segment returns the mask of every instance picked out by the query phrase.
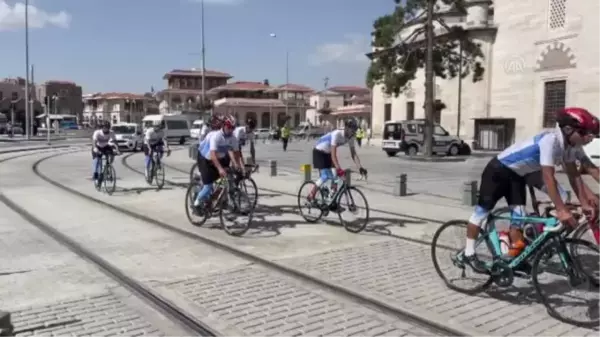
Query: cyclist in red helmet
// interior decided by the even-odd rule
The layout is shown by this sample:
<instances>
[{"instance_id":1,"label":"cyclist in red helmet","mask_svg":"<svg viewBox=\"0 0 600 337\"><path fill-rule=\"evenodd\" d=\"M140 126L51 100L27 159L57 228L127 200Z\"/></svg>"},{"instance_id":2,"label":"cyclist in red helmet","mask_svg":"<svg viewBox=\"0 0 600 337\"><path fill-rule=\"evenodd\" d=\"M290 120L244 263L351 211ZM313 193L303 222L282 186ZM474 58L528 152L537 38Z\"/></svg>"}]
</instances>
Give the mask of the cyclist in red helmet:
<instances>
[{"instance_id":1,"label":"cyclist in red helmet","mask_svg":"<svg viewBox=\"0 0 600 337\"><path fill-rule=\"evenodd\" d=\"M591 201L585 191L586 187L575 165L575 154L580 151L582 146L592 141L598 133L598 119L584 108L562 108L557 114L557 124L555 128L544 131L522 142L514 144L492 159L487 165L482 173L477 204L468 224L464 262L470 265L475 271L485 273L487 267L475 256L475 242L482 226L486 223L488 216L500 199L505 198L515 216L525 216L524 207L526 203L526 175L540 171L549 196L556 208L557 218L563 223L574 227L577 223L560 196L555 177L555 166L563 163L572 187L584 210L594 212ZM521 231L522 223L514 222L511 226L509 234L512 244L508 253L509 257L518 256L525 247L523 235Z\"/></svg>"},{"instance_id":2,"label":"cyclist in red helmet","mask_svg":"<svg viewBox=\"0 0 600 337\"><path fill-rule=\"evenodd\" d=\"M224 177L227 175L226 168L228 168L232 159L236 167L243 167L240 158L239 145L236 137L232 134L235 127L235 119L231 116L225 116L221 119L213 118L211 122L212 127L221 126L218 130L211 131L199 145L199 153L197 161L203 184L203 188L198 194L194 203L195 211L200 213L203 209L213 192L213 183L220 177Z\"/></svg>"}]
</instances>

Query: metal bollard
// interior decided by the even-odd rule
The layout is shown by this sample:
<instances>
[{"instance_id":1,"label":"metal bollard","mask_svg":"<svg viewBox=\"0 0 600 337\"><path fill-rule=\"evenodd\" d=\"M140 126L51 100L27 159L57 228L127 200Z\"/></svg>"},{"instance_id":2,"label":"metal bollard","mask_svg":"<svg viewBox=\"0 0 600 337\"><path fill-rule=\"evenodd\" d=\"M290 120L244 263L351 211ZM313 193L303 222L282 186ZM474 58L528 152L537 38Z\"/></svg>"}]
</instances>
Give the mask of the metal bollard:
<instances>
[{"instance_id":1,"label":"metal bollard","mask_svg":"<svg viewBox=\"0 0 600 337\"><path fill-rule=\"evenodd\" d=\"M346 169L345 172L344 180L346 185L349 186L351 186L351 172L353 172L349 169Z\"/></svg>"},{"instance_id":2,"label":"metal bollard","mask_svg":"<svg viewBox=\"0 0 600 337\"><path fill-rule=\"evenodd\" d=\"M407 194L407 175L405 174L401 174L401 175L397 177L396 183L394 185L394 195L397 196L406 196Z\"/></svg>"},{"instance_id":3,"label":"metal bollard","mask_svg":"<svg viewBox=\"0 0 600 337\"><path fill-rule=\"evenodd\" d=\"M13 336L13 332L14 328L13 323L12 325L11 314L8 312L0 311L0 336Z\"/></svg>"},{"instance_id":4,"label":"metal bollard","mask_svg":"<svg viewBox=\"0 0 600 337\"><path fill-rule=\"evenodd\" d=\"M477 181L468 181L463 184L463 188L462 199L464 205L471 206L475 206L477 202L478 185Z\"/></svg>"},{"instance_id":5,"label":"metal bollard","mask_svg":"<svg viewBox=\"0 0 600 337\"><path fill-rule=\"evenodd\" d=\"M300 168L301 170L304 174L304 182L311 181L312 179L312 168L310 164L302 164Z\"/></svg>"},{"instance_id":6,"label":"metal bollard","mask_svg":"<svg viewBox=\"0 0 600 337\"><path fill-rule=\"evenodd\" d=\"M277 176L277 162L274 160L269 160L270 172L270 176Z\"/></svg>"},{"instance_id":7,"label":"metal bollard","mask_svg":"<svg viewBox=\"0 0 600 337\"><path fill-rule=\"evenodd\" d=\"M189 158L190 158L195 161L197 160L198 156L198 143L191 143L188 148L188 152Z\"/></svg>"},{"instance_id":8,"label":"metal bollard","mask_svg":"<svg viewBox=\"0 0 600 337\"><path fill-rule=\"evenodd\" d=\"M245 163L248 165L254 165L254 163L251 156L249 156L245 158Z\"/></svg>"}]
</instances>

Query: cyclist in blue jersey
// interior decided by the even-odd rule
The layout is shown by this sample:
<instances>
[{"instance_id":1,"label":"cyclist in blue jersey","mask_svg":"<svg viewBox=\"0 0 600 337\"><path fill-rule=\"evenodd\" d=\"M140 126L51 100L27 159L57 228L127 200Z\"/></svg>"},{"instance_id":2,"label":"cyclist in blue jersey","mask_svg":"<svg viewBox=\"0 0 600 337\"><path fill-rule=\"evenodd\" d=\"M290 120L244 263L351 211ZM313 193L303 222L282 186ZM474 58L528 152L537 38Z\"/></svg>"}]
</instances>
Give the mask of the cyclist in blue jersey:
<instances>
[{"instance_id":1,"label":"cyclist in blue jersey","mask_svg":"<svg viewBox=\"0 0 600 337\"><path fill-rule=\"evenodd\" d=\"M236 138L233 134L235 125L235 121L233 117L227 116L222 121L220 130L213 131L209 132L203 141L199 145L198 167L202 178L203 187L198 194L194 203L194 207L204 207L209 200L213 190L213 183L220 177L226 177L226 168L229 166L232 159L236 166L242 167L240 159L239 145ZM212 124L220 123L216 119L213 119Z\"/></svg>"},{"instance_id":2,"label":"cyclist in blue jersey","mask_svg":"<svg viewBox=\"0 0 600 337\"><path fill-rule=\"evenodd\" d=\"M344 124L344 130L334 130L321 137L317 142L312 152L314 168L319 169L320 174L315 187L309 194L309 200L313 199L316 193L318 187L322 186L326 182L333 179L337 176L343 176L344 171L339 163L337 153L338 147L348 143L352 159L357 166L361 175L367 175L367 170L363 168L361 164L355 148L354 141L355 135L359 125L355 119L349 117Z\"/></svg>"},{"instance_id":3,"label":"cyclist in blue jersey","mask_svg":"<svg viewBox=\"0 0 600 337\"><path fill-rule=\"evenodd\" d=\"M530 139L513 145L502 152L488 163L482 174L477 205L468 223L465 256L466 262L477 272L486 272L485 265L475 256L475 242L482 226L486 223L489 214L501 198L505 198L515 216L524 216L524 205L526 205L526 175L540 171L549 196L556 208L558 221L574 227L577 223L561 198L554 175L556 165L563 164L571 185L585 212L596 213L585 191L585 185L574 163L576 159L574 153L584 145L592 141L599 132L599 120L584 108L563 108L557 114L557 126L553 129L544 131ZM508 254L513 257L519 255L525 246L523 235L520 229L521 223L511 224L509 235L512 243Z\"/></svg>"}]
</instances>

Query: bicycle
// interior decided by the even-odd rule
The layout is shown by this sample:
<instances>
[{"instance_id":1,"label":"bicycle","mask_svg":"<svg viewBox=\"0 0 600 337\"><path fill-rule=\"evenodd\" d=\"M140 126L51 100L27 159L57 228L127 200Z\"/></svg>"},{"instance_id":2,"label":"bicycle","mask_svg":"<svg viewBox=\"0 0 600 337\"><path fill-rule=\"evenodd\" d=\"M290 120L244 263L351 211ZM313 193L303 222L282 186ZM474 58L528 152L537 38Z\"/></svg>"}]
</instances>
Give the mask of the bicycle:
<instances>
[{"instance_id":1,"label":"bicycle","mask_svg":"<svg viewBox=\"0 0 600 337\"><path fill-rule=\"evenodd\" d=\"M240 236L246 233L250 226L253 217L254 207L248 197L235 183L236 178L234 170L228 169L226 177L220 178L214 183L214 191L210 199L202 206L198 207L194 206L194 202L203 185L199 176L195 177L195 181L187 189L185 202L186 214L190 223L196 226L202 226L210 217L218 214L221 225L228 234L234 236ZM247 220L237 223L236 221L239 216L246 216ZM226 221L233 221L234 225L228 225ZM230 211L231 215L225 214ZM196 217L200 219L195 220Z\"/></svg>"},{"instance_id":2,"label":"bicycle","mask_svg":"<svg viewBox=\"0 0 600 337\"><path fill-rule=\"evenodd\" d=\"M486 267L486 273L474 272L483 277L482 283L471 288L460 287L452 283L440 266L438 256L442 257L444 253L449 253L449 259L452 265L448 268L461 271L460 278L464 279L468 264L464 260L464 248L457 249L446 246L440 239L442 233L453 226L461 227L462 235L460 239L464 241L467 221L459 220L452 220L442 225L435 233L431 245L431 254L435 270L448 288L468 294L475 294L485 290L493 283L500 287L507 287L513 284L515 277L531 279L538 297L547 309L550 315L566 323L584 326L597 326L599 322L597 317L584 321L568 318L558 313L554 306L560 302L552 298L542 286L538 277L546 272L553 275L563 274L567 276L570 287L585 284L592 289L591 293L598 294L597 284L592 278L582 271L579 258L574 258L571 253L572 249L567 249L578 245L591 249L594 253L598 253L598 247L587 241L568 237L568 229L555 218L551 217L547 218L530 216L520 217L513 216L509 217L496 215L492 213L476 241L476 247L479 248L479 244L484 243L483 247L488 249L486 253L477 255ZM517 257L511 258L502 255L501 243L495 224L498 220L516 221L526 223L538 223L543 225L543 231ZM545 267L556 267L563 270L553 274L551 270ZM559 257L559 263L549 263L548 259L554 257ZM531 260L531 272L524 271ZM554 284L550 284L550 290L560 289ZM579 217L580 225L586 221L585 217ZM595 310L586 310L586 314Z\"/></svg>"},{"instance_id":3,"label":"bicycle","mask_svg":"<svg viewBox=\"0 0 600 337\"><path fill-rule=\"evenodd\" d=\"M161 160L162 155L164 151L156 151L151 148L151 157L150 168L146 168L145 173L146 181L150 186L154 180L156 183L158 191L164 187L165 179L165 170Z\"/></svg>"},{"instance_id":4,"label":"bicycle","mask_svg":"<svg viewBox=\"0 0 600 337\"><path fill-rule=\"evenodd\" d=\"M254 209L256 206L258 198L258 190L256 182L251 178L251 175L259 170L259 165L245 164L245 170L246 174L238 178L236 182L236 186L246 194L250 198L252 205L250 206ZM248 192L249 186L253 193Z\"/></svg>"},{"instance_id":5,"label":"bicycle","mask_svg":"<svg viewBox=\"0 0 600 337\"><path fill-rule=\"evenodd\" d=\"M101 153L98 153L98 159L96 168L95 172L99 172L97 179L94 181L94 185L97 191L100 191L103 185L105 191L108 195L112 195L116 189L116 172L112 164L114 157L120 153L118 151L111 156L105 155Z\"/></svg>"},{"instance_id":6,"label":"bicycle","mask_svg":"<svg viewBox=\"0 0 600 337\"><path fill-rule=\"evenodd\" d=\"M331 188L323 185L319 188L314 181L306 181L301 185L297 196L300 213L304 220L310 223L314 223L320 220L323 216L327 216L330 211L337 213L341 223L347 231L354 233L358 233L365 229L369 220L369 206L366 197L359 189L354 186L349 186L345 180L337 176L330 184ZM347 209L352 213L356 213L359 208L356 206L355 199L351 194L356 192L356 195L364 200L366 215L363 223L355 226L342 218L342 214L346 209L341 206L342 198L346 201ZM307 197L303 197L303 190L306 186L310 186L309 195L314 189L318 189L311 200ZM303 206L307 207L309 214L314 207L317 213L316 216L312 217L303 211ZM360 177L366 179L365 175Z\"/></svg>"}]
</instances>

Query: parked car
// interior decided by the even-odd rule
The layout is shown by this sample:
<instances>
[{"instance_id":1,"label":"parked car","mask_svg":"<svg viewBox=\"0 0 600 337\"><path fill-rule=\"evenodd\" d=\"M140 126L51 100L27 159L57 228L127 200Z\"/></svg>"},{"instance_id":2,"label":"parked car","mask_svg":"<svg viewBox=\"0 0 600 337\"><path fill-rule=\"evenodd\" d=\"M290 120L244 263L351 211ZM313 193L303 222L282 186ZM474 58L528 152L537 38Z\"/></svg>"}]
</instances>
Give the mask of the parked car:
<instances>
[{"instance_id":1,"label":"parked car","mask_svg":"<svg viewBox=\"0 0 600 337\"><path fill-rule=\"evenodd\" d=\"M269 139L270 134L270 130L267 128L260 128L254 130L255 139L258 140L264 140Z\"/></svg>"},{"instance_id":2,"label":"parked car","mask_svg":"<svg viewBox=\"0 0 600 337\"><path fill-rule=\"evenodd\" d=\"M115 134L115 135L119 148L124 148L131 151L136 151L142 147L143 141L143 137L142 132L140 126L134 123L118 123L111 126L111 128Z\"/></svg>"},{"instance_id":3,"label":"parked car","mask_svg":"<svg viewBox=\"0 0 600 337\"><path fill-rule=\"evenodd\" d=\"M416 120L398 121L389 121L385 122L382 142L382 150L390 157L395 156L398 152L403 152L408 155L415 155L424 150L424 135L425 119L414 119ZM433 153L454 156L462 154L470 154L470 148L459 137L450 135L442 126L436 123L434 126L434 136Z\"/></svg>"},{"instance_id":4,"label":"parked car","mask_svg":"<svg viewBox=\"0 0 600 337\"><path fill-rule=\"evenodd\" d=\"M204 124L204 121L200 119L193 121L190 131L190 137L194 139L198 139L201 131Z\"/></svg>"}]
</instances>

